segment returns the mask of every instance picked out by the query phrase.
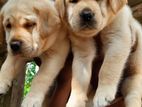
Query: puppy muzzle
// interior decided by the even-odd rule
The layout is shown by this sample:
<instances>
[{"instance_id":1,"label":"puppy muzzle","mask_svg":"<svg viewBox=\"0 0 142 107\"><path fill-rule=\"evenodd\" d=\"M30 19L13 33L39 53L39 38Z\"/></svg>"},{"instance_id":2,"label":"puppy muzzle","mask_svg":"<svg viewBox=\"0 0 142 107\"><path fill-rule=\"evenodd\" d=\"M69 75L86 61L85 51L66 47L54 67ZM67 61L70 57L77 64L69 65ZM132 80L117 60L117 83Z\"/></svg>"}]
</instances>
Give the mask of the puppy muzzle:
<instances>
[{"instance_id":1,"label":"puppy muzzle","mask_svg":"<svg viewBox=\"0 0 142 107\"><path fill-rule=\"evenodd\" d=\"M86 8L82 10L80 14L80 24L81 28L85 28L83 29L87 28L91 29L95 27L94 26L96 23L95 19L95 15L92 11L91 9L87 8Z\"/></svg>"}]
</instances>

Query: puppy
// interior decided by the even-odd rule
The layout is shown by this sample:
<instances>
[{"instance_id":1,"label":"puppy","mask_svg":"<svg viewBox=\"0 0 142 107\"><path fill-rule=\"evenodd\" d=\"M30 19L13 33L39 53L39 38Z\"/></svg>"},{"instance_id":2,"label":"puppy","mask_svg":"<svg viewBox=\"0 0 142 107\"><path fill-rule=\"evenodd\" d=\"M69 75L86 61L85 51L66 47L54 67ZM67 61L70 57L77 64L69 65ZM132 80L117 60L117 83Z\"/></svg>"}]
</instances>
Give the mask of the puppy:
<instances>
[{"instance_id":1,"label":"puppy","mask_svg":"<svg viewBox=\"0 0 142 107\"><path fill-rule=\"evenodd\" d=\"M11 86L12 81L25 65L27 61L35 57L39 57L41 59L42 63L41 65L38 73L34 79L31 86L31 90L29 94L27 95L22 104L22 107L41 107L42 105L43 100L53 81L63 66L69 50L69 42L67 38L66 37L66 33L63 28L61 28L62 24L61 26L60 20L53 1L47 0L9 0L4 6L1 11L0 14L0 33L2 37L6 36L7 49L8 53L7 57L3 65L2 66L0 74L0 94L3 94L7 92L9 86Z\"/></svg>"},{"instance_id":2,"label":"puppy","mask_svg":"<svg viewBox=\"0 0 142 107\"><path fill-rule=\"evenodd\" d=\"M129 73L128 71L128 76L123 85L123 92L125 97L125 101L126 107L141 107L141 100L142 90L141 91L142 83L142 53L142 29L138 22L133 18L131 11L127 5L127 0L57 0L56 5L58 9L63 22L66 24L70 31L70 37L72 44L72 48L74 56L73 65L72 69L73 67L72 88L71 95L67 104L67 107L85 107L87 99L87 93L90 80L92 64L93 59L97 56L96 50L96 46L94 40L95 37L100 37L102 44L102 50L98 49L102 53L99 56L103 57L103 63L100 70L99 77L98 87L94 96L93 101L94 107L104 107L110 104L110 102L114 100L121 77L123 73L123 70L125 67L127 61L131 67Z\"/></svg>"}]
</instances>

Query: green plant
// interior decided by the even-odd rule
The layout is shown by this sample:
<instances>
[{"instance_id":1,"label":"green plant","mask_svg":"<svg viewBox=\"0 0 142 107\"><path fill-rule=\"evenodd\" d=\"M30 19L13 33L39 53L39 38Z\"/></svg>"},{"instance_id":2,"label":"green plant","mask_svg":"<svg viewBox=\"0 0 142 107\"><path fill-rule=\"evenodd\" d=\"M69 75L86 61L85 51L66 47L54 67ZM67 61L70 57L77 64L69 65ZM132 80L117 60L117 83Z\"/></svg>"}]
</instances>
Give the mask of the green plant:
<instances>
[{"instance_id":1,"label":"green plant","mask_svg":"<svg viewBox=\"0 0 142 107\"><path fill-rule=\"evenodd\" d=\"M31 85L31 83L34 77L38 70L38 68L36 64L34 63L36 62L29 62L31 63L27 63L26 68L26 74L25 78L24 91L24 96L29 92Z\"/></svg>"}]
</instances>

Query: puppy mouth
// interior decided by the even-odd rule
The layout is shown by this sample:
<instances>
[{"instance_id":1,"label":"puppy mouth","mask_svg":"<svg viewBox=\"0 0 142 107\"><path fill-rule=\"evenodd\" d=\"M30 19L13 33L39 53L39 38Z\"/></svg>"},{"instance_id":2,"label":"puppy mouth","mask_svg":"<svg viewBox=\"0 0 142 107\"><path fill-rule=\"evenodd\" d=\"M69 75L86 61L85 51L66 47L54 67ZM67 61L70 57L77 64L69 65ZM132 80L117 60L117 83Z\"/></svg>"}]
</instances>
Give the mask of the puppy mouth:
<instances>
[{"instance_id":1,"label":"puppy mouth","mask_svg":"<svg viewBox=\"0 0 142 107\"><path fill-rule=\"evenodd\" d=\"M15 56L19 56L27 58L31 58L39 56L38 55L37 50L36 50L31 47L22 47L20 51L14 52L12 50L12 54Z\"/></svg>"},{"instance_id":2,"label":"puppy mouth","mask_svg":"<svg viewBox=\"0 0 142 107\"><path fill-rule=\"evenodd\" d=\"M29 42L29 41L20 40L14 39L13 39L9 42L9 46L8 46L10 50L11 53L15 56L19 56L28 58L37 57L39 54L39 46L38 46L36 42L36 44L30 43Z\"/></svg>"},{"instance_id":3,"label":"puppy mouth","mask_svg":"<svg viewBox=\"0 0 142 107\"><path fill-rule=\"evenodd\" d=\"M89 30L95 29L97 28L89 24L84 24L82 25L81 25L80 29L83 30L87 29L86 30L88 29Z\"/></svg>"},{"instance_id":4,"label":"puppy mouth","mask_svg":"<svg viewBox=\"0 0 142 107\"><path fill-rule=\"evenodd\" d=\"M96 25L96 21L93 21L89 22L81 22L80 25L80 30L90 30L97 29Z\"/></svg>"}]
</instances>

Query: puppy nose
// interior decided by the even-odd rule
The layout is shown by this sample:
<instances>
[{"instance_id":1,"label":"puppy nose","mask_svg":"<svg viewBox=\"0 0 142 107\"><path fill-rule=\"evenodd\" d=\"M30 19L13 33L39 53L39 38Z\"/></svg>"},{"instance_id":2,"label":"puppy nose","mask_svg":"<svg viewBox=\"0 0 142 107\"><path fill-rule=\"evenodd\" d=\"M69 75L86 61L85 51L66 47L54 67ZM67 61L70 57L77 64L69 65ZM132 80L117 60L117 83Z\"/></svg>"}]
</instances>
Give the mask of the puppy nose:
<instances>
[{"instance_id":1,"label":"puppy nose","mask_svg":"<svg viewBox=\"0 0 142 107\"><path fill-rule=\"evenodd\" d=\"M10 46L13 52L19 52L20 51L22 42L17 40L13 40L10 44Z\"/></svg>"},{"instance_id":2,"label":"puppy nose","mask_svg":"<svg viewBox=\"0 0 142 107\"><path fill-rule=\"evenodd\" d=\"M94 16L94 13L90 10L92 9L86 8L85 9L84 8L80 14L80 16L83 21L88 21L86 22L92 21L92 20Z\"/></svg>"}]
</instances>

